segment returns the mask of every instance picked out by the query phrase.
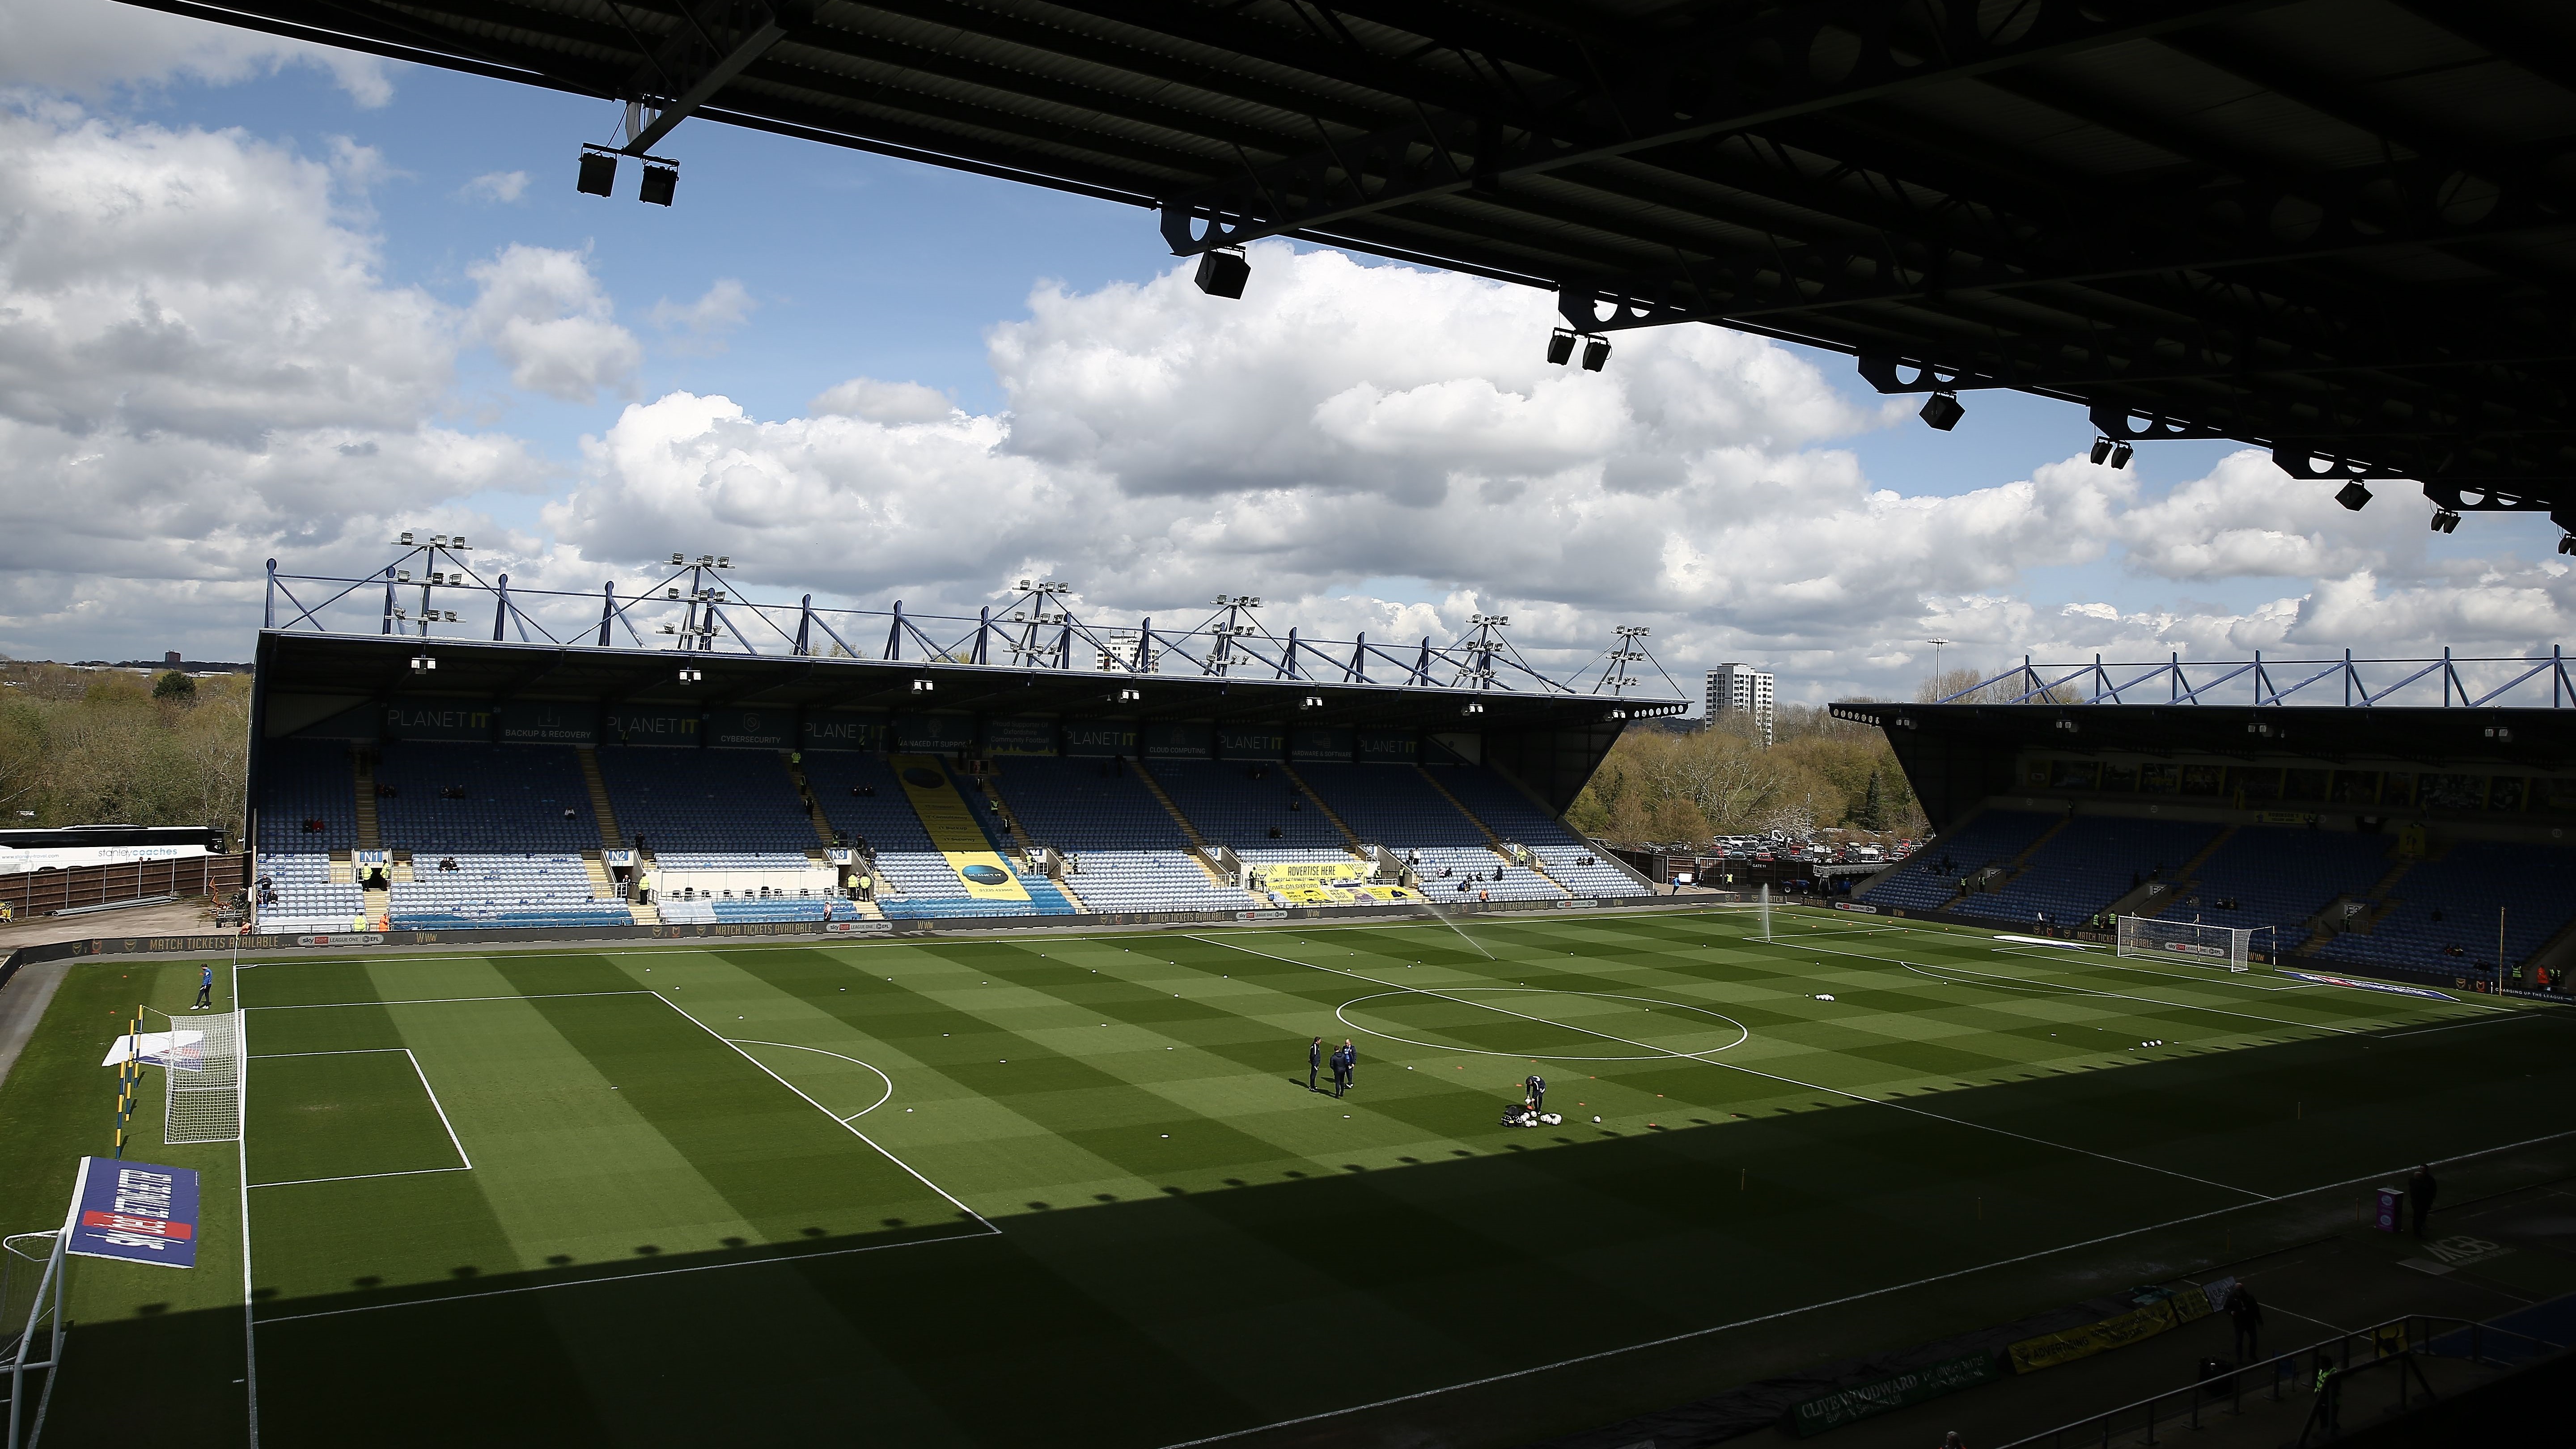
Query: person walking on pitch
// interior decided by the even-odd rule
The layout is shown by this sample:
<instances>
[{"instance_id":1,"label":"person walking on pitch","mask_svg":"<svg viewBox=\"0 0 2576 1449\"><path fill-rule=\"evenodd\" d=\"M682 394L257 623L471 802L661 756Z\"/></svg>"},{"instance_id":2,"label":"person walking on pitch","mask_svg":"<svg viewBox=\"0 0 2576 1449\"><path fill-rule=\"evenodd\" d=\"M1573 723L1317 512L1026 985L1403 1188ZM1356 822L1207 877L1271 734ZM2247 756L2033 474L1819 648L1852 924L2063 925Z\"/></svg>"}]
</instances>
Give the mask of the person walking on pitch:
<instances>
[{"instance_id":1,"label":"person walking on pitch","mask_svg":"<svg viewBox=\"0 0 2576 1449\"><path fill-rule=\"evenodd\" d=\"M1324 1053L1319 1035L1311 1040L1309 1052L1309 1092L1319 1091L1317 1077L1322 1065Z\"/></svg>"},{"instance_id":2,"label":"person walking on pitch","mask_svg":"<svg viewBox=\"0 0 2576 1449\"><path fill-rule=\"evenodd\" d=\"M2413 1235L2420 1240L2425 1236L2425 1226L2438 1190L2438 1186L2428 1164L2421 1164L2410 1179L2407 1188L2408 1205L2411 1213Z\"/></svg>"},{"instance_id":3,"label":"person walking on pitch","mask_svg":"<svg viewBox=\"0 0 2576 1449\"><path fill-rule=\"evenodd\" d=\"M211 1009L211 994L213 980L211 964L201 968L201 977L193 1009Z\"/></svg>"}]
</instances>

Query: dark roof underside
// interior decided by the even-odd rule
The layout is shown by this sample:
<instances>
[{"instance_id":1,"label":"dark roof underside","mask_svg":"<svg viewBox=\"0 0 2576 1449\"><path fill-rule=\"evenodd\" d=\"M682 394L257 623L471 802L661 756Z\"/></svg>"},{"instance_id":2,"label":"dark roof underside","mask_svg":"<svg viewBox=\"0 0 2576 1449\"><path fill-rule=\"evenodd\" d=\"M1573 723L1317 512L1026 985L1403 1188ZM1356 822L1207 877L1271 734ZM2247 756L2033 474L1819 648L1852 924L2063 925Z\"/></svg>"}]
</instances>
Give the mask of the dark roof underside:
<instances>
[{"instance_id":1,"label":"dark roof underside","mask_svg":"<svg viewBox=\"0 0 2576 1449\"><path fill-rule=\"evenodd\" d=\"M406 0L136 0L154 7L581 93L669 104L703 94L695 115L1160 207L1176 249L1279 233L1559 288L1566 312L1600 329L1708 320L1851 353L1886 390L2011 386L2087 402L2107 431L2262 443L2309 478L2412 478L2453 507L2576 507L2569 387L2576 345L2576 8L2541 0L1529 0L869 0Z\"/></svg>"}]
</instances>

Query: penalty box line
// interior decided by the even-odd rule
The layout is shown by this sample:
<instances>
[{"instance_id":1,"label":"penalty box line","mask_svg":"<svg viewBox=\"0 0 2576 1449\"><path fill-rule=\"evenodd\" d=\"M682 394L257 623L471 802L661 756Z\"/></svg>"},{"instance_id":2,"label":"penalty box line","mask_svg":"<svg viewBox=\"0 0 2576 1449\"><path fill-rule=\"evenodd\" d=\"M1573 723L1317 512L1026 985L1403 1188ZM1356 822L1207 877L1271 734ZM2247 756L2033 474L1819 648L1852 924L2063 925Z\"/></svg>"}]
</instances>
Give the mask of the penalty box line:
<instances>
[{"instance_id":1,"label":"penalty box line","mask_svg":"<svg viewBox=\"0 0 2576 1449\"><path fill-rule=\"evenodd\" d=\"M654 996L670 1009L718 1041L869 1147L983 1227L986 1235L1000 1236L1003 1232L998 1227L846 1120L841 1118L746 1051L741 1046L690 1014L657 991L642 993Z\"/></svg>"},{"instance_id":2,"label":"penalty box line","mask_svg":"<svg viewBox=\"0 0 2576 1449\"><path fill-rule=\"evenodd\" d=\"M415 1054L407 1047L262 1054L249 1054L253 1060L401 1052L411 1064L463 1165L456 1168L429 1169L247 1184L251 1188L275 1187L473 1170L474 1166Z\"/></svg>"},{"instance_id":3,"label":"penalty box line","mask_svg":"<svg viewBox=\"0 0 2576 1449\"><path fill-rule=\"evenodd\" d=\"M1956 1269L1899 1284L1889 1285L1630 1344L1400 1395L1168 1444L1161 1449L1194 1449L1275 1430L1319 1423L1373 1410L1487 1386L1760 1325L1872 1299L2191 1224L2259 1207L2402 1175L2410 1169L2401 1167L2316 1185L2250 1203L2233 1205ZM2447 1159L2457 1161L2502 1153L2576 1136L2574 1129L2481 1149Z\"/></svg>"},{"instance_id":4,"label":"penalty box line","mask_svg":"<svg viewBox=\"0 0 2576 1449\"><path fill-rule=\"evenodd\" d=\"M2003 1128L1935 1113L1902 1101L1878 1098L1843 1089L1804 1081L1716 1059L1715 1051L1700 1053L1676 1052L1595 1029L1533 1016L1428 989L1379 980L1338 968L1303 962L1227 942L1191 937L1206 943L1366 981L1398 991L1426 995L1538 1023L1581 1032L1678 1059L1696 1061L1767 1080L1962 1127L2210 1187L2262 1201L2265 1196L2253 1190Z\"/></svg>"}]
</instances>

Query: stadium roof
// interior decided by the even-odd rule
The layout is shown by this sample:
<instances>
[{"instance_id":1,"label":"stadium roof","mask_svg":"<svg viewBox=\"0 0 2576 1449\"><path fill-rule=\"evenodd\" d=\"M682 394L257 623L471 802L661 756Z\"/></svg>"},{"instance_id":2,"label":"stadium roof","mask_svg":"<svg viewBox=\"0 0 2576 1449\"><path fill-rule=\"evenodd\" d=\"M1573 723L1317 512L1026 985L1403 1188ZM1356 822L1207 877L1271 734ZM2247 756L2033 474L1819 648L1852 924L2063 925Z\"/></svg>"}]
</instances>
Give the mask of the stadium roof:
<instances>
[{"instance_id":1,"label":"stadium roof","mask_svg":"<svg viewBox=\"0 0 2576 1449\"><path fill-rule=\"evenodd\" d=\"M2024 793L2027 784L2014 765L2034 750L2069 757L2113 755L2265 765L2378 767L2410 764L2427 770L2550 774L2576 769L2576 708L2162 704L1917 704L1858 702L1831 705L1834 716L1882 726L1935 827L1945 829L1985 797ZM2212 805L2216 800L2183 800L2172 803Z\"/></svg>"},{"instance_id":2,"label":"stadium roof","mask_svg":"<svg viewBox=\"0 0 2576 1449\"><path fill-rule=\"evenodd\" d=\"M238 0L131 0L164 10L650 108L628 149L642 155L689 115L1156 207L1176 253L1280 234L1554 288L1580 331L1705 320L1849 353L1884 391L2013 387L2089 404L2102 431L2122 438L2228 437L2269 446L2293 474L2317 480L2412 478L2451 508L2549 509L2576 528L2576 449L2568 399L2576 351L2576 11L2538 0L1088 0Z\"/></svg>"},{"instance_id":3,"label":"stadium roof","mask_svg":"<svg viewBox=\"0 0 2576 1449\"><path fill-rule=\"evenodd\" d=\"M1470 733L1481 737L1484 760L1506 766L1562 811L1631 719L1681 713L1684 701L1319 680L1131 674L1011 665L762 655L376 635L325 635L271 629L259 636L254 708L263 738L291 734L367 704L449 701L509 717L513 704L643 712L868 710L1152 723L1169 722ZM421 658L435 658L435 669L416 668Z\"/></svg>"}]
</instances>

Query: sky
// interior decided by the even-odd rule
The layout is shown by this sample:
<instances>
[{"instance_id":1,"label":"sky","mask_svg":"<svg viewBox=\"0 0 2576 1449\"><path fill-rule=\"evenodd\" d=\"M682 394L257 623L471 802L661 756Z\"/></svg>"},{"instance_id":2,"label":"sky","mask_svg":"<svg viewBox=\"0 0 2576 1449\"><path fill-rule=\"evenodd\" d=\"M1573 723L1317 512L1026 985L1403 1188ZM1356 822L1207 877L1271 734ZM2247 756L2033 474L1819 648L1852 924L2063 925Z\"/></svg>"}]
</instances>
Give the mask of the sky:
<instances>
[{"instance_id":1,"label":"sky","mask_svg":"<svg viewBox=\"0 0 2576 1449\"><path fill-rule=\"evenodd\" d=\"M2092 466L2080 408L2004 392L1966 394L1967 419L1944 435L1862 384L1849 359L1700 325L1621 334L1603 373L1547 366L1548 294L1286 243L1256 245L1244 299L1202 296L1143 210L692 120L655 149L683 162L675 207L639 205L631 162L613 199L574 191L576 149L617 125L610 104L335 52L97 0L0 0L0 654L24 658L249 658L265 570L348 577L382 569L397 530L466 534L479 570L570 595L655 582L670 552L730 554L751 597L971 615L1023 576L1067 580L1085 618L1194 623L1218 594L1259 594L1267 624L1314 638L1450 639L1477 613L1502 614L1530 658L1568 674L1632 624L1687 695L1723 660L1775 670L1783 700L1905 696L1943 667L2053 659L2529 653L2576 635L2576 583L2545 518L2472 515L2445 537L2412 487L2392 483L2360 514L2229 443L2151 444L2126 471Z\"/></svg>"}]
</instances>

